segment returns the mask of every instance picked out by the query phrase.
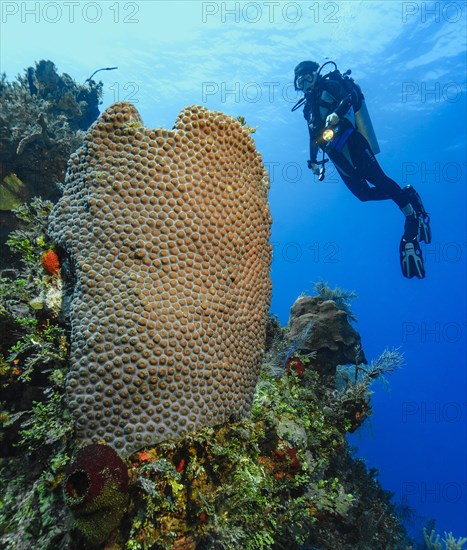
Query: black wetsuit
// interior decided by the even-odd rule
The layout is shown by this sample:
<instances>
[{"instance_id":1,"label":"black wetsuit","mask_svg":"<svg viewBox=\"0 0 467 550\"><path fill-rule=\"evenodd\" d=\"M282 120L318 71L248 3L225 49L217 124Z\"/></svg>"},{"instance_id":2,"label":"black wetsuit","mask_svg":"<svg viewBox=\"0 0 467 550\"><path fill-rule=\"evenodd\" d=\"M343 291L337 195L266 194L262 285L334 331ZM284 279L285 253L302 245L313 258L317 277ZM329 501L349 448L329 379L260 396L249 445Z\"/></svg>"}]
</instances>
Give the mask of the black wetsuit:
<instances>
[{"instance_id":1,"label":"black wetsuit","mask_svg":"<svg viewBox=\"0 0 467 550\"><path fill-rule=\"evenodd\" d=\"M398 184L384 173L364 136L357 131L351 121L344 117L352 107L352 97L340 82L321 77L313 89L305 94L304 116L307 121L310 135L310 163L316 163L316 158L319 148L324 149L336 168L343 181L352 193L362 201L383 200L392 199L401 209L409 203L408 197ZM340 118L338 135L328 144L322 140L321 135L325 127L326 116L335 112Z\"/></svg>"}]
</instances>

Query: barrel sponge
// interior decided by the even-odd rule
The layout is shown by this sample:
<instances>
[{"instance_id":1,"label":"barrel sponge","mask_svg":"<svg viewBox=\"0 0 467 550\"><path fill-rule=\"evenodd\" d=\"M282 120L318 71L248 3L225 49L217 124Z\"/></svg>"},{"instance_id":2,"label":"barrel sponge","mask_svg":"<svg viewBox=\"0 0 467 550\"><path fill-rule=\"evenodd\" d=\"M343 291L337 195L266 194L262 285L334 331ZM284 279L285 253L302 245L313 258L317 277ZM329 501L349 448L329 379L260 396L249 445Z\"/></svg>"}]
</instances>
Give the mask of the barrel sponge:
<instances>
[{"instance_id":1,"label":"barrel sponge","mask_svg":"<svg viewBox=\"0 0 467 550\"><path fill-rule=\"evenodd\" d=\"M270 232L271 221L267 197L269 186L268 176L250 133L234 118L195 105L181 111L172 130L145 128L137 110L129 103L115 103L104 112L86 134L82 146L70 157L63 195L50 216L49 229L54 239L67 253L77 277L71 305L71 366L67 381L67 394L76 425L78 438L83 442L107 442L124 457L139 449L194 430L244 416L249 412L261 363L271 291L270 270L271 257Z\"/></svg>"}]
</instances>

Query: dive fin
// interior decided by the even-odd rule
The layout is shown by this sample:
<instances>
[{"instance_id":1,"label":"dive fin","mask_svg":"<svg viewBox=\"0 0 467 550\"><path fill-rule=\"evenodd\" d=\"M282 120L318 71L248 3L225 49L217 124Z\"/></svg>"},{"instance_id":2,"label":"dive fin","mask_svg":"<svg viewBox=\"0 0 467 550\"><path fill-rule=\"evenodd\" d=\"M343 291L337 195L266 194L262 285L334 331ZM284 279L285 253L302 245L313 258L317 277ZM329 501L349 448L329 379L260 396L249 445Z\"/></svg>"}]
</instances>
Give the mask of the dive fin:
<instances>
[{"instance_id":1,"label":"dive fin","mask_svg":"<svg viewBox=\"0 0 467 550\"><path fill-rule=\"evenodd\" d=\"M403 191L409 199L411 205L415 211L418 222L418 241L430 244L432 238L430 225L430 218L425 209L420 196L414 188L410 184L403 189Z\"/></svg>"},{"instance_id":2,"label":"dive fin","mask_svg":"<svg viewBox=\"0 0 467 550\"><path fill-rule=\"evenodd\" d=\"M415 276L420 279L425 278L425 268L422 253L417 239L407 240L403 237L400 244L400 262L403 275L407 278L412 278Z\"/></svg>"},{"instance_id":3,"label":"dive fin","mask_svg":"<svg viewBox=\"0 0 467 550\"><path fill-rule=\"evenodd\" d=\"M430 221L430 217L424 212L423 214L419 215L418 220L419 225L418 232L418 241L427 243L425 244L430 244L432 238L430 224L429 226Z\"/></svg>"}]
</instances>

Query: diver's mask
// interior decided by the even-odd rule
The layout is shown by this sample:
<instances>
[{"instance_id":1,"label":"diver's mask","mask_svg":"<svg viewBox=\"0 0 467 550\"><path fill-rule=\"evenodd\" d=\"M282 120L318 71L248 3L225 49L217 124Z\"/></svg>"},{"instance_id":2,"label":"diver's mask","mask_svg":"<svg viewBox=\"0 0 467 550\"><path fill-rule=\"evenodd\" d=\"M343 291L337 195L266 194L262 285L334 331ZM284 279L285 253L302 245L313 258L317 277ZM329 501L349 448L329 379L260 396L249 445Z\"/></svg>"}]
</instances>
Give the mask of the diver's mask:
<instances>
[{"instance_id":1,"label":"diver's mask","mask_svg":"<svg viewBox=\"0 0 467 550\"><path fill-rule=\"evenodd\" d=\"M317 73L315 72L311 74L305 74L300 76L296 78L295 83L295 88L300 91L305 92L309 91L315 84L317 80Z\"/></svg>"}]
</instances>

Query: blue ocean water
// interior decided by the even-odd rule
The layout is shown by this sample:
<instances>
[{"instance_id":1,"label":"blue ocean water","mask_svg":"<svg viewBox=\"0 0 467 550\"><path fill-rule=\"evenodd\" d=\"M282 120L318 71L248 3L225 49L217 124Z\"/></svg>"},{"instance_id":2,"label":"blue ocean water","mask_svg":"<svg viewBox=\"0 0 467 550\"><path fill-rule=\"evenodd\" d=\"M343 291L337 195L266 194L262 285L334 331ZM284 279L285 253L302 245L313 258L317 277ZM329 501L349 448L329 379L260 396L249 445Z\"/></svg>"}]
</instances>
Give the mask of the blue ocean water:
<instances>
[{"instance_id":1,"label":"blue ocean water","mask_svg":"<svg viewBox=\"0 0 467 550\"><path fill-rule=\"evenodd\" d=\"M104 84L103 109L118 99L135 103L146 125L171 127L181 107L194 103L235 116L243 115L250 126L258 127L254 137L271 177L272 242L274 247L272 311L286 324L291 304L304 291L312 292L314 282L322 280L359 294L353 305L367 358L374 359L386 348L396 348L405 355L405 367L391 377L389 390L379 384L372 398L374 417L349 439L369 466L378 468L381 485L395 493L394 501L416 509L413 533L419 532L426 518L435 518L438 532L451 531L457 536L467 536L467 372L466 275L467 253L466 214L466 92L466 2L375 2L371 1L321 2L149 2L5 2L1 3L0 71L12 79L37 60L47 59L81 83L98 68L119 66L117 70L98 73ZM402 278L397 250L404 218L392 201L361 203L346 189L330 165L324 182L318 182L307 169L308 135L301 111L290 112L298 98L292 86L294 65L303 60L335 61L342 70L350 69L363 89L381 149L378 159L386 173L402 185L412 184L420 193L432 220L433 242L423 248L428 276L423 280Z\"/></svg>"}]
</instances>

